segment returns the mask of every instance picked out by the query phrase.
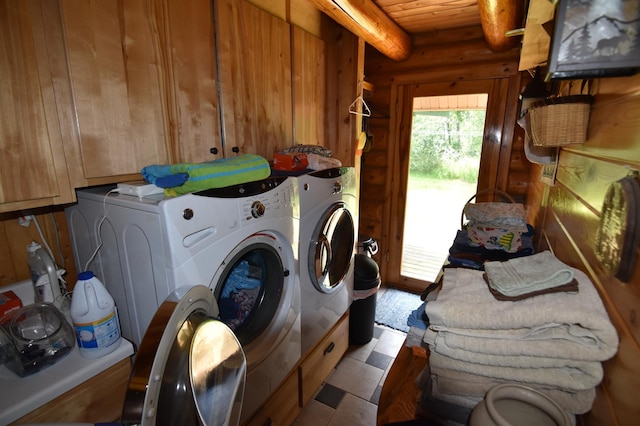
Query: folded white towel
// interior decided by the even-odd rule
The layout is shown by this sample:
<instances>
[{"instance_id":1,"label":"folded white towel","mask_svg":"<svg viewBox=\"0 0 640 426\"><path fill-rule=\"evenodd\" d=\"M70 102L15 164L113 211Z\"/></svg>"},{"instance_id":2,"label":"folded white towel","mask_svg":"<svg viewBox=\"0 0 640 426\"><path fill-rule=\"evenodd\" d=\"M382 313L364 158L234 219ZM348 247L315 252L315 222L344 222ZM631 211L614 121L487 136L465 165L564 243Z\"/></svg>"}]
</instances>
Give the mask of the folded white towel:
<instances>
[{"instance_id":1,"label":"folded white towel","mask_svg":"<svg viewBox=\"0 0 640 426\"><path fill-rule=\"evenodd\" d=\"M533 255L516 258L501 262L486 262L484 266L489 283L492 288L506 296L517 296L528 293L549 289L570 283L574 277L572 269L558 259L550 251L544 251Z\"/></svg>"},{"instance_id":2,"label":"folded white towel","mask_svg":"<svg viewBox=\"0 0 640 426\"><path fill-rule=\"evenodd\" d=\"M473 401L474 399L483 398L488 390L497 385L508 382L453 370L441 369L436 368L437 373L432 373L432 381L437 389L438 394L445 395L455 395L460 402L465 401ZM595 388L575 392L553 389L543 386L538 386L527 384L526 385L544 393L557 403L569 413L578 414L582 414L587 412L591 409L595 396Z\"/></svg>"},{"instance_id":3,"label":"folded white towel","mask_svg":"<svg viewBox=\"0 0 640 426\"><path fill-rule=\"evenodd\" d=\"M573 273L579 284L579 293L551 293L512 302L497 301L490 293L480 271L458 268L447 268L445 272L443 285L435 300L427 303L425 310L430 322L430 329L458 334L461 339L466 337L498 339L504 341L495 351L479 349L482 353L517 355L525 354L518 346L515 353L509 353L510 347L516 341L528 342L542 356L547 353L557 356L558 342L563 342L562 357L568 359L602 361L610 358L616 353L618 345L618 335L609 318L598 294L590 280L582 271L572 268ZM491 346L497 342L490 341Z\"/></svg>"},{"instance_id":4,"label":"folded white towel","mask_svg":"<svg viewBox=\"0 0 640 426\"><path fill-rule=\"evenodd\" d=\"M549 368L569 369L574 372L582 374L590 378L591 381L597 384L601 381L603 374L602 366L600 362L596 361L588 361L546 356L532 356L525 354L512 355L488 354L476 351L475 348L467 348L463 349L450 347L441 333L437 333L434 340L433 344L429 344L429 349L433 352L461 361L477 364L492 366L522 368L526 369Z\"/></svg>"},{"instance_id":5,"label":"folded white towel","mask_svg":"<svg viewBox=\"0 0 640 426\"><path fill-rule=\"evenodd\" d=\"M423 341L429 345L435 345L437 341L454 350L472 351L482 354L514 357L525 356L562 359L572 361L594 361L599 362L612 357L611 352L615 353L615 349L608 346L602 346L598 339L590 336L582 337L573 335L568 326L556 324L541 330L526 329L514 330L474 330L454 328L442 326L433 326L423 334Z\"/></svg>"},{"instance_id":6,"label":"folded white towel","mask_svg":"<svg viewBox=\"0 0 640 426\"><path fill-rule=\"evenodd\" d=\"M433 374L437 374L437 369L444 369L465 372L498 380L528 384L566 391L574 392L587 390L598 385L602 378L601 374L595 377L570 367L547 367L529 368L486 365L462 361L445 356L432 351L429 357L430 368Z\"/></svg>"}]
</instances>

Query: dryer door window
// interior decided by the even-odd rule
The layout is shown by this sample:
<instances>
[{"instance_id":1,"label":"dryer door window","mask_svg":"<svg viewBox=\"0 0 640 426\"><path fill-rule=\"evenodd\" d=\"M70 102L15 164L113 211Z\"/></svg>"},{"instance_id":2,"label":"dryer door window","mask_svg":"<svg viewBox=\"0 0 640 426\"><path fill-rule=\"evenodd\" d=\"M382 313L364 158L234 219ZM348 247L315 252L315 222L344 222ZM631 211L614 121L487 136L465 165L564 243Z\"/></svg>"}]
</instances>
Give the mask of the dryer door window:
<instances>
[{"instance_id":1,"label":"dryer door window","mask_svg":"<svg viewBox=\"0 0 640 426\"><path fill-rule=\"evenodd\" d=\"M289 272L284 269L279 255L272 245L261 243L254 243L233 254L224 271L215 292L220 312L220 320L226 324L235 334L243 345L250 343L262 334L274 318L281 302L284 279Z\"/></svg>"},{"instance_id":2,"label":"dryer door window","mask_svg":"<svg viewBox=\"0 0 640 426\"><path fill-rule=\"evenodd\" d=\"M331 293L339 288L349 269L353 256L355 237L355 227L353 219L345 204L341 202L335 204L328 209L314 232L315 240L311 242L309 253L309 270L314 286L319 290L325 293Z\"/></svg>"}]
</instances>

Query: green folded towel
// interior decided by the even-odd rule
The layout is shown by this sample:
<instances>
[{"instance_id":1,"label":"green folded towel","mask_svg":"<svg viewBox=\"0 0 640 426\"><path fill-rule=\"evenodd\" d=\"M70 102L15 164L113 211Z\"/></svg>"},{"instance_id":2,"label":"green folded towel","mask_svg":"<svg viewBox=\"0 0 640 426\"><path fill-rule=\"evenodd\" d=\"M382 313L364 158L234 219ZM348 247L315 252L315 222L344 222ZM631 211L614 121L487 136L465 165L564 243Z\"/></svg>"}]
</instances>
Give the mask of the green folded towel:
<instances>
[{"instance_id":1,"label":"green folded towel","mask_svg":"<svg viewBox=\"0 0 640 426\"><path fill-rule=\"evenodd\" d=\"M245 154L239 156L200 163L183 163L167 165L151 165L143 168L141 172L145 180L160 187L165 188L165 195L172 196L213 188L218 188L260 180L268 177L271 173L268 161L259 155L251 154Z\"/></svg>"},{"instance_id":2,"label":"green folded towel","mask_svg":"<svg viewBox=\"0 0 640 426\"><path fill-rule=\"evenodd\" d=\"M573 270L558 259L549 251L544 251L537 254L513 259L503 262L486 262L484 266L489 283L493 289L506 296L516 296L535 291L540 291L568 284L574 279Z\"/></svg>"}]
</instances>

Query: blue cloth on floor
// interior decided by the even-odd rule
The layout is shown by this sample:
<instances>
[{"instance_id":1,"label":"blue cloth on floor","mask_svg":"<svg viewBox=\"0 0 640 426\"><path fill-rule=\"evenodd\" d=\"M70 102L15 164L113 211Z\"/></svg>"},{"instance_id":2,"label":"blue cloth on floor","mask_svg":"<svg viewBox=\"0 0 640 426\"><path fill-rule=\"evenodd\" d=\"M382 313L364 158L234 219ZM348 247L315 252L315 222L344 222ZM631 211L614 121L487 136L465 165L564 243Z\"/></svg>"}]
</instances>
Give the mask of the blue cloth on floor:
<instances>
[{"instance_id":1,"label":"blue cloth on floor","mask_svg":"<svg viewBox=\"0 0 640 426\"><path fill-rule=\"evenodd\" d=\"M417 327L426 330L429 325L429 321L427 316L425 312L425 308L427 303L426 301L410 314L407 319L407 325L411 327Z\"/></svg>"}]
</instances>

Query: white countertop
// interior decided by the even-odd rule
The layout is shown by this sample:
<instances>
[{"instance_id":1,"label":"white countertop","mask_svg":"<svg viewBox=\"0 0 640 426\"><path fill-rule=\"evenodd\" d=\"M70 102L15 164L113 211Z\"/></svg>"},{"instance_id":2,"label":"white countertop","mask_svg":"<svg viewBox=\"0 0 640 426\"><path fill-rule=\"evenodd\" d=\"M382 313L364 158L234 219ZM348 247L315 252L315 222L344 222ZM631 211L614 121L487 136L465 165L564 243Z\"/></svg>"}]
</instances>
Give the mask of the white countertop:
<instances>
[{"instance_id":1,"label":"white countertop","mask_svg":"<svg viewBox=\"0 0 640 426\"><path fill-rule=\"evenodd\" d=\"M0 420L0 424L7 424L34 410L121 361L134 354L133 344L123 338L118 348L112 352L96 359L89 359L82 356L77 346L65 357L55 364L32 375L22 378L12 372L5 366L0 366ZM24 281L7 287L2 287L1 291L13 290L22 300L24 305L30 304L34 296L30 281Z\"/></svg>"}]
</instances>

